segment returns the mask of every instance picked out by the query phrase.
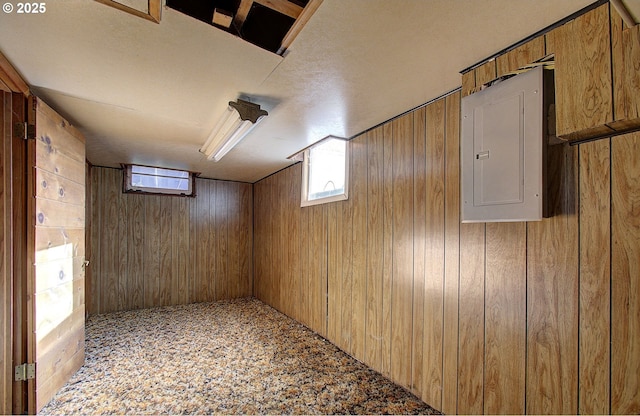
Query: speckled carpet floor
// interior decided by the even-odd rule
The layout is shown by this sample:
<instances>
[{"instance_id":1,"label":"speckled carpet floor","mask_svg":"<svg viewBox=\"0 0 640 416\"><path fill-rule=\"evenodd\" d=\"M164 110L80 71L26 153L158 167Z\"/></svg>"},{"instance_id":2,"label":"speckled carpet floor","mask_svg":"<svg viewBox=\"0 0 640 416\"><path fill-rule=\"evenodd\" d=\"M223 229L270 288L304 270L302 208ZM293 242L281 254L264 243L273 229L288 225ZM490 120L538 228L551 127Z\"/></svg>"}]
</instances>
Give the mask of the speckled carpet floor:
<instances>
[{"instance_id":1,"label":"speckled carpet floor","mask_svg":"<svg viewBox=\"0 0 640 416\"><path fill-rule=\"evenodd\" d=\"M341 351L330 343L303 326L256 299L234 300L123 312L89 317L86 326L86 363L41 412L41 414L364 414L433 414L438 413L410 393Z\"/></svg>"}]
</instances>

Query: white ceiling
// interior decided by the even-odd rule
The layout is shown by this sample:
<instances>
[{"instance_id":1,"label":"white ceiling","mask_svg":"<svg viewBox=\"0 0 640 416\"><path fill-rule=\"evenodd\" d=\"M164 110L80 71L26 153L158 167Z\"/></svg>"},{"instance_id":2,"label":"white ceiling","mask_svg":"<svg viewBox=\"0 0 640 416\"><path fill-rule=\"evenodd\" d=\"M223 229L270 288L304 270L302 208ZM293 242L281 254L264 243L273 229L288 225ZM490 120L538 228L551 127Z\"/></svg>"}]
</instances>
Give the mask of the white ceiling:
<instances>
[{"instance_id":1,"label":"white ceiling","mask_svg":"<svg viewBox=\"0 0 640 416\"><path fill-rule=\"evenodd\" d=\"M135 163L200 171L204 177L254 182L290 164L286 157L328 135L350 137L458 87L461 83L460 71L530 35L593 2L593 0L325 0L282 58L204 23L163 6L161 24L156 24L90 0L47 0L45 14L37 15L0 14L0 50L14 65L36 93L81 130L87 138L87 158L94 165L119 167L120 163ZM244 94L270 113L237 147L217 163L208 161L198 151L229 102Z\"/></svg>"}]
</instances>

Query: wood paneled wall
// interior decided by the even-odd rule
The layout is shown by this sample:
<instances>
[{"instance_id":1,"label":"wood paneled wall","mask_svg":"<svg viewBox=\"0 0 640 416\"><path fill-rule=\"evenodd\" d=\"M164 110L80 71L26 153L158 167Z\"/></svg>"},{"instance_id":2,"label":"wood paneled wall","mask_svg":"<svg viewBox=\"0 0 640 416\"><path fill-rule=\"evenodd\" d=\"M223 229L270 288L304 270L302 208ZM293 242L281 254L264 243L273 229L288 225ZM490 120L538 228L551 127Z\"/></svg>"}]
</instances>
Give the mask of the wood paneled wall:
<instances>
[{"instance_id":1,"label":"wood paneled wall","mask_svg":"<svg viewBox=\"0 0 640 416\"><path fill-rule=\"evenodd\" d=\"M538 222L460 224L459 151L459 92L372 129L351 141L350 200L300 209L301 165L295 165L255 184L255 296L312 328L351 355L411 390L426 402L445 413L639 414L640 406L640 132L578 145L557 145L549 148L548 174L551 217ZM464 94L500 75L556 52L568 63L565 42L589 42L580 49L589 50L599 39L580 35L585 27L609 34L608 4L545 36L541 36L465 74L461 82ZM604 58L577 63L575 75L600 80L612 76ZM620 100L629 100L624 94L613 94L614 117ZM568 101L573 91L557 87L556 92ZM578 115L559 115L566 122ZM588 81L578 84L591 92Z\"/></svg>"},{"instance_id":2,"label":"wood paneled wall","mask_svg":"<svg viewBox=\"0 0 640 416\"><path fill-rule=\"evenodd\" d=\"M640 211L640 133L573 146L555 145L550 153L553 183L551 194L554 216L539 222L459 224L459 94L455 94L367 132L352 141L350 200L300 209L301 165L295 165L255 184L255 296L305 324L353 356L415 392L422 400L447 413L639 413L640 351Z\"/></svg>"},{"instance_id":3,"label":"wood paneled wall","mask_svg":"<svg viewBox=\"0 0 640 416\"><path fill-rule=\"evenodd\" d=\"M91 314L175 304L212 301L252 295L253 200L251 184L196 178L196 198L122 193L122 171L118 169L91 167L90 200L91 223L89 240L91 247L91 278L87 304Z\"/></svg>"}]
</instances>

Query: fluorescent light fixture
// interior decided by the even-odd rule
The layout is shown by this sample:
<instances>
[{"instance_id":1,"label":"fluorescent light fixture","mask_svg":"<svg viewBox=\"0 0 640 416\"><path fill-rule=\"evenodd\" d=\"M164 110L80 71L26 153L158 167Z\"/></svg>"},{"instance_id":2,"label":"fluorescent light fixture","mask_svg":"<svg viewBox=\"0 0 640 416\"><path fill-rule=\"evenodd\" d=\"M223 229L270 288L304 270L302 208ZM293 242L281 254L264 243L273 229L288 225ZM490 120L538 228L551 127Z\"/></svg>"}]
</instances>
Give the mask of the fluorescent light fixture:
<instances>
[{"instance_id":1,"label":"fluorescent light fixture","mask_svg":"<svg viewBox=\"0 0 640 416\"><path fill-rule=\"evenodd\" d=\"M216 125L200 150L210 160L218 161L244 138L249 132L263 117L268 115L267 111L261 109L259 105L240 99L235 102L230 100L227 110Z\"/></svg>"}]
</instances>

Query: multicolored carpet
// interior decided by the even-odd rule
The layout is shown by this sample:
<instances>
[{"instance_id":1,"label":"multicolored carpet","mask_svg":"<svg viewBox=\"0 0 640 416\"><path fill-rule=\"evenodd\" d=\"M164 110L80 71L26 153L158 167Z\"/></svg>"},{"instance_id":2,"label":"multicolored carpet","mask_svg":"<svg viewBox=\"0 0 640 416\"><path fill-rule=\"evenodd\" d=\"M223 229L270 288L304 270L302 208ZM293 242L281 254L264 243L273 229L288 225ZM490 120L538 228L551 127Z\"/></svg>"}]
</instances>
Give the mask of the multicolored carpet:
<instances>
[{"instance_id":1,"label":"multicolored carpet","mask_svg":"<svg viewBox=\"0 0 640 416\"><path fill-rule=\"evenodd\" d=\"M343 414L438 414L410 393L341 351L336 347L305 327L256 299L247 298L234 300L122 312L89 317L86 327L86 363L41 412L41 414Z\"/></svg>"}]
</instances>

